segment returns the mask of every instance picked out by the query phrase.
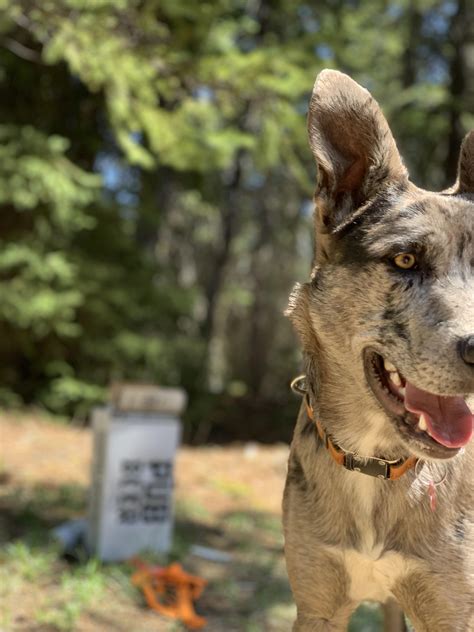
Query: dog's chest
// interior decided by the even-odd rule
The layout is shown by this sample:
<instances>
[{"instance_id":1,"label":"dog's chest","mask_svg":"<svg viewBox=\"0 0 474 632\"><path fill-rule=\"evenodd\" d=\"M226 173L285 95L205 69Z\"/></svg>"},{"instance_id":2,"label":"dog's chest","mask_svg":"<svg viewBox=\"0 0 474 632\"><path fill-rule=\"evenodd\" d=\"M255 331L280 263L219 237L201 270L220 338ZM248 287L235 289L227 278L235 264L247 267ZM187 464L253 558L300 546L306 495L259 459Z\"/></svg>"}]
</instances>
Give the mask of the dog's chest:
<instances>
[{"instance_id":1,"label":"dog's chest","mask_svg":"<svg viewBox=\"0 0 474 632\"><path fill-rule=\"evenodd\" d=\"M352 513L356 528L358 532L359 548L363 554L373 557L376 544L376 535L373 517L374 513L377 488L378 481L372 478L362 474L352 473L347 477L346 490L351 501Z\"/></svg>"},{"instance_id":2,"label":"dog's chest","mask_svg":"<svg viewBox=\"0 0 474 632\"><path fill-rule=\"evenodd\" d=\"M343 563L350 578L350 598L356 601L367 600L384 601L391 596L391 589L398 579L413 569L413 562L401 554L393 552L384 553L385 543L380 533L376 533L374 521L375 513L379 511L377 503L377 492L385 482L363 475L354 473L350 476L347 490L352 500L353 514L358 535L358 550L346 549L340 552Z\"/></svg>"},{"instance_id":3,"label":"dog's chest","mask_svg":"<svg viewBox=\"0 0 474 632\"><path fill-rule=\"evenodd\" d=\"M390 552L384 554L377 559L371 558L354 550L347 550L342 552L343 563L350 578L350 588L349 592L350 598L357 602L365 600L371 600L385 602L391 595L391 589L397 581L412 569L413 562L398 553Z\"/></svg>"}]
</instances>

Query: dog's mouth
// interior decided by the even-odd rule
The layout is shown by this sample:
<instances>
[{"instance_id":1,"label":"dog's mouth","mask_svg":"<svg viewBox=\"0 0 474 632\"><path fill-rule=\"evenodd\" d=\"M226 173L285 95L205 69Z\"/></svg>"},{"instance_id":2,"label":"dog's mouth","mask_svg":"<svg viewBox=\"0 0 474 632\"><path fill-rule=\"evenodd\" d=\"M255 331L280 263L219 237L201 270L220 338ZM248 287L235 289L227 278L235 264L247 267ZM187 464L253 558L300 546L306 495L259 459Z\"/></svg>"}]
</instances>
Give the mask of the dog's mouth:
<instances>
[{"instance_id":1,"label":"dog's mouth","mask_svg":"<svg viewBox=\"0 0 474 632\"><path fill-rule=\"evenodd\" d=\"M414 451L433 458L450 458L469 442L473 433L473 415L463 396L442 396L420 389L406 379L394 364L374 351L367 348L364 353L364 364L367 381L376 398L393 422L404 440Z\"/></svg>"}]
</instances>

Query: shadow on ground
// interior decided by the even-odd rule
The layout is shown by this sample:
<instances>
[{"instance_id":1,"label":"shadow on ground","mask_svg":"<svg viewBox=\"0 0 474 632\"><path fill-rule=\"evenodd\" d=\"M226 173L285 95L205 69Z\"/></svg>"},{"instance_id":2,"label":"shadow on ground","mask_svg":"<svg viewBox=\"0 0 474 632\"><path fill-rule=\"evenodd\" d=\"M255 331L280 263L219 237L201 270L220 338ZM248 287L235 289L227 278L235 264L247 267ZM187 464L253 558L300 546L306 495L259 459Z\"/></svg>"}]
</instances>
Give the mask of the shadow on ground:
<instances>
[{"instance_id":1,"label":"shadow on ground","mask_svg":"<svg viewBox=\"0 0 474 632\"><path fill-rule=\"evenodd\" d=\"M156 630L175 631L182 628L155 615L151 629L149 618L154 616L144 607L143 599L129 583L130 569L127 565L102 565L81 555L73 562L62 559L57 548L51 545L51 529L62 521L82 516L86 513L86 493L83 487L76 485L39 485L28 487L1 485L0 490L0 541L2 545L3 571L8 578L9 589L4 596L8 611L0 625L6 630L52 631L56 630L101 631L114 632L129 629L132 621L134 631ZM263 511L238 510L219 513L191 502L177 502L174 546L169 556L144 555L147 559L162 564L177 560L188 570L205 578L209 583L197 606L198 611L208 619L207 632L288 632L296 614L285 571L280 517ZM349 632L377 632L381 627L379 611L369 607L358 610ZM226 552L232 557L228 563L215 563L193 555L191 547L196 544ZM19 592L23 591L25 582L29 585L29 599L23 600L21 609L17 608Z\"/></svg>"}]
</instances>

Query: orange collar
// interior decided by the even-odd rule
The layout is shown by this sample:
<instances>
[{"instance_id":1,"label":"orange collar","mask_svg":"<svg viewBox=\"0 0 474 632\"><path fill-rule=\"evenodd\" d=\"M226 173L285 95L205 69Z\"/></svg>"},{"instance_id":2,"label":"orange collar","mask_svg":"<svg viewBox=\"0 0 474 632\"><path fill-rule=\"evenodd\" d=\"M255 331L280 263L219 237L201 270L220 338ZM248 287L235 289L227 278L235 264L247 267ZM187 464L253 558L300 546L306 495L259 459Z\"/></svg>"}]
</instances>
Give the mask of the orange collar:
<instances>
[{"instance_id":1,"label":"orange collar","mask_svg":"<svg viewBox=\"0 0 474 632\"><path fill-rule=\"evenodd\" d=\"M307 414L310 419L314 422L318 435L334 461L348 470L358 472L381 479L390 480L396 480L403 476L407 471L415 467L418 460L415 456L399 459L394 461L373 457L361 457L351 452L345 450L334 441L324 429L318 419L315 419L314 412L310 402L305 383L305 375L297 377L291 382L291 387L294 392L304 395Z\"/></svg>"},{"instance_id":2,"label":"orange collar","mask_svg":"<svg viewBox=\"0 0 474 632\"><path fill-rule=\"evenodd\" d=\"M315 419L313 410L306 395L305 400L308 417L315 423L315 426L319 436L328 451L330 455L337 464L342 466L351 471L355 471L382 479L397 480L409 470L415 467L418 459L413 456L399 459L395 461L391 461L374 457L360 457L351 452L346 451L333 441L323 428L319 420Z\"/></svg>"}]
</instances>

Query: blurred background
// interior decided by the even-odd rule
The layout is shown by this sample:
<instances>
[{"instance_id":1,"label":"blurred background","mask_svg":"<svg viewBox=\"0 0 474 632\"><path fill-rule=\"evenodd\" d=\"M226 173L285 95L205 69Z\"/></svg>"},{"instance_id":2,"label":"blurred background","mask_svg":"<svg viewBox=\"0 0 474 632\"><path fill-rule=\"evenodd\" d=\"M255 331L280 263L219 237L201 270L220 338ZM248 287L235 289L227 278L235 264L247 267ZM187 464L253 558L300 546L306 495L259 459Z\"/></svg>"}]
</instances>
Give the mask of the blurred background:
<instances>
[{"instance_id":1,"label":"blurred background","mask_svg":"<svg viewBox=\"0 0 474 632\"><path fill-rule=\"evenodd\" d=\"M117 381L149 382L184 388L190 397L183 424L186 446L178 458L177 558L196 539L238 551L234 569L224 568L204 606L214 630L288 630L293 611L281 559L279 507L287 447L298 406L287 385L300 368L299 345L283 313L292 284L308 278L312 254L311 201L316 171L307 145L305 114L315 76L323 67L342 69L368 88L381 103L415 183L438 191L453 182L461 138L474 123L474 9L469 0L321 0L309 3L289 0L0 0L0 401L3 407L0 466L3 558L5 608L0 629L167 630L154 618L122 626L115 610L137 622L139 603L128 587L126 570L120 566L104 569L91 562L69 567L46 543L48 529L60 520L84 513L91 439L88 427L91 409L106 400L108 384ZM380 630L378 615L370 613L357 630ZM90 594L107 594L108 613L90 603ZM18 611L18 596L27 586L36 586Z\"/></svg>"}]
</instances>

